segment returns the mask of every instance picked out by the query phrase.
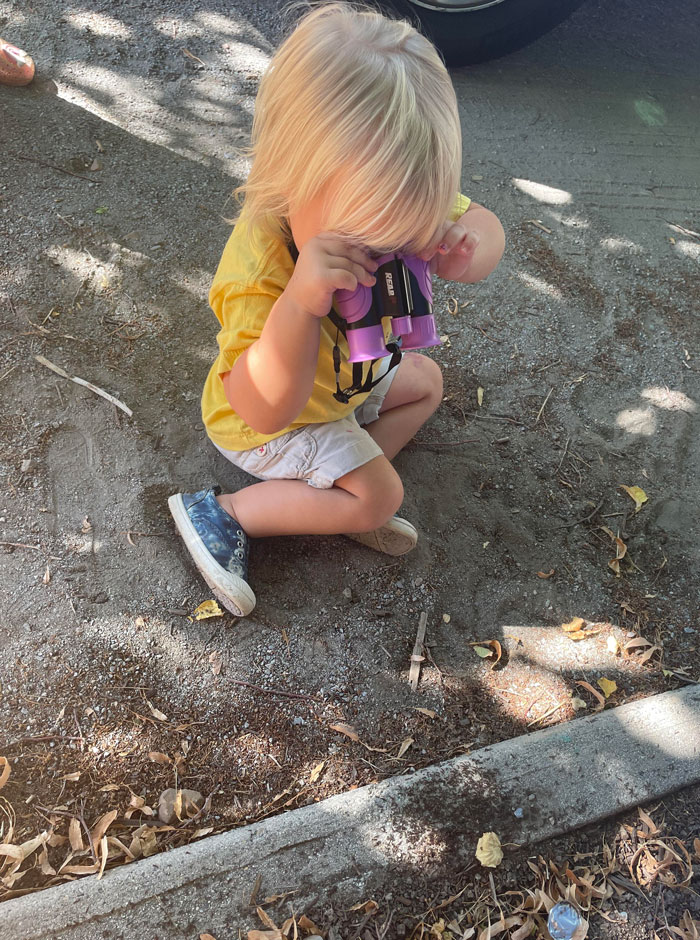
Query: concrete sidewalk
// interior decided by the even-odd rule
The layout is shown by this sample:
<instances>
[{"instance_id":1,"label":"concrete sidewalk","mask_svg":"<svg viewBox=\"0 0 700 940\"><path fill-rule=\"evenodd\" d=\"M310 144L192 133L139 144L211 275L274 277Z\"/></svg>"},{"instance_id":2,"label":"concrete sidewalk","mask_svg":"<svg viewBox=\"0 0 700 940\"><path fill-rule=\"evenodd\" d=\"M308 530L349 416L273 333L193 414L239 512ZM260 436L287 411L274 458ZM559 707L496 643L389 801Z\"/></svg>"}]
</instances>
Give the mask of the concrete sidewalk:
<instances>
[{"instance_id":1,"label":"concrete sidewalk","mask_svg":"<svg viewBox=\"0 0 700 940\"><path fill-rule=\"evenodd\" d=\"M1 935L16 940L82 940L134 938L141 940L190 940L206 930L218 938L233 936L230 931L252 925L250 895L257 878L261 875L260 896L293 891L295 910L302 911L319 897L347 905L367 898L384 883L449 866L453 870L473 860L477 840L484 831L496 831L502 842L528 845L592 823L700 780L700 686L694 685L501 743L403 777L397 777L107 872L102 881L92 877L7 902L0 907Z\"/></svg>"}]
</instances>

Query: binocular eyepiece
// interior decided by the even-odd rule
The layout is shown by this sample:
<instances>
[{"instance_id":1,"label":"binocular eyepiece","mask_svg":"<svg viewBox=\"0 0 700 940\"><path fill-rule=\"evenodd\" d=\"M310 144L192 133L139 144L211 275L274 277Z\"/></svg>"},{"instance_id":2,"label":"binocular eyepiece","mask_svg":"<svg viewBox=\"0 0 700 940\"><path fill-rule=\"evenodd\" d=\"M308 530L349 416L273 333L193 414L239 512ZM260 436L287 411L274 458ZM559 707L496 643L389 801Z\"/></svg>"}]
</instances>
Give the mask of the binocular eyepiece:
<instances>
[{"instance_id":1,"label":"binocular eyepiece","mask_svg":"<svg viewBox=\"0 0 700 940\"><path fill-rule=\"evenodd\" d=\"M384 338L382 320L387 317L391 318L391 328L394 335L402 338L401 347L404 351L441 345L432 311L432 284L429 263L415 256L393 253L377 258L376 284L371 288L359 283L354 291L340 290L335 293L336 310L347 322L347 336L350 363L383 358L389 354Z\"/></svg>"}]
</instances>

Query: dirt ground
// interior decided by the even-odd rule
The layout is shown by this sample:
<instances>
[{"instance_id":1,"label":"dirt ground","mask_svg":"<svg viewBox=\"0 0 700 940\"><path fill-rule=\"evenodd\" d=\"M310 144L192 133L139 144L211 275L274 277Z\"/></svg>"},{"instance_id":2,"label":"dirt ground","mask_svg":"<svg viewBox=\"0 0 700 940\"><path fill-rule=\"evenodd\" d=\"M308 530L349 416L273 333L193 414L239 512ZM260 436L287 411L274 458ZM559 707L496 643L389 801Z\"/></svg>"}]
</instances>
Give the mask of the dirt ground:
<instances>
[{"instance_id":1,"label":"dirt ground","mask_svg":"<svg viewBox=\"0 0 700 940\"><path fill-rule=\"evenodd\" d=\"M446 342L431 353L445 371L445 402L395 462L407 487L403 514L421 530L419 547L403 560L387 559L343 538L268 539L252 545L251 578L259 603L250 618L195 620L194 609L210 596L175 536L165 501L171 493L217 483L234 490L248 482L205 441L199 410L199 393L215 352L216 320L206 304L208 287L228 233L229 194L246 169L235 148L248 139L256 84L283 29L278 4L185 0L165 11L137 2L88 0L69 10L54 0L0 0L0 33L34 54L38 77L28 89L0 88L0 395L0 750L12 772L1 794L14 814L17 843L48 828L65 837L71 817L87 826L116 808L121 839L153 817L125 811L134 796L153 808L166 787L182 785L212 797L204 813L186 827L155 833L160 849L189 841L197 827L218 831L563 720L597 707L600 677L617 681L607 707L698 679L698 546L700 225L697 194L697 11L687 8L669 25L660 4L590 2L551 35L508 59L453 72L466 136L463 190L499 214L507 231L507 255L487 283L471 286L436 283L436 315ZM58 844L20 879L0 889L0 899L59 881L66 848ZM133 416L37 362L37 355L116 396ZM421 611L429 618L417 692L407 678ZM560 628L577 616L593 634L576 644ZM639 510L621 485L640 487L648 498Z\"/></svg>"}]
</instances>

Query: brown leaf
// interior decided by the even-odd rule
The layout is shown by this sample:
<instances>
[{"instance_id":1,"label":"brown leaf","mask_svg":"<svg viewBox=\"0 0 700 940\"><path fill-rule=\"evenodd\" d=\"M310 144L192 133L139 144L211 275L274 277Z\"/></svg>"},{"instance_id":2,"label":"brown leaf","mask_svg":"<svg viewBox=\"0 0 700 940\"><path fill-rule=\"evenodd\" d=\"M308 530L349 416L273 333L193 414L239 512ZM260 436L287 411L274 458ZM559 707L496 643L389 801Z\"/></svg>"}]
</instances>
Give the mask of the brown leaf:
<instances>
[{"instance_id":1,"label":"brown leaf","mask_svg":"<svg viewBox=\"0 0 700 940\"><path fill-rule=\"evenodd\" d=\"M406 737L402 742L400 746L399 750L397 754L397 758L400 759L406 752L411 746L414 742L414 738L410 737Z\"/></svg>"},{"instance_id":2,"label":"brown leaf","mask_svg":"<svg viewBox=\"0 0 700 940\"><path fill-rule=\"evenodd\" d=\"M420 707L416 707L413 709L429 718L434 719L438 717L437 713L433 710L428 708Z\"/></svg>"},{"instance_id":3,"label":"brown leaf","mask_svg":"<svg viewBox=\"0 0 700 940\"><path fill-rule=\"evenodd\" d=\"M537 576L542 579L548 579L552 577L555 573L555 569L552 568L548 573L541 571L537 571Z\"/></svg>"},{"instance_id":4,"label":"brown leaf","mask_svg":"<svg viewBox=\"0 0 700 940\"><path fill-rule=\"evenodd\" d=\"M330 729L342 734L354 741L359 743L360 739L359 736L352 726L344 723L335 723L330 725Z\"/></svg>"},{"instance_id":5,"label":"brown leaf","mask_svg":"<svg viewBox=\"0 0 700 940\"><path fill-rule=\"evenodd\" d=\"M94 850L97 851L97 847L109 827L114 821L119 813L116 809L102 815L95 824L90 834Z\"/></svg>"},{"instance_id":6,"label":"brown leaf","mask_svg":"<svg viewBox=\"0 0 700 940\"><path fill-rule=\"evenodd\" d=\"M165 754L161 752L152 751L148 753L149 759L154 762L165 765L171 764L171 759Z\"/></svg>"},{"instance_id":7,"label":"brown leaf","mask_svg":"<svg viewBox=\"0 0 700 940\"><path fill-rule=\"evenodd\" d=\"M222 668L223 662L221 654L218 650L213 650L210 654L208 658L211 666L211 670L214 675L217 676L220 674Z\"/></svg>"},{"instance_id":8,"label":"brown leaf","mask_svg":"<svg viewBox=\"0 0 700 940\"><path fill-rule=\"evenodd\" d=\"M80 851L84 849L81 826L79 820L76 818L72 818L69 825L69 840L71 848L74 852Z\"/></svg>"},{"instance_id":9,"label":"brown leaf","mask_svg":"<svg viewBox=\"0 0 700 940\"><path fill-rule=\"evenodd\" d=\"M199 940L217 940L209 933L199 934Z\"/></svg>"},{"instance_id":10,"label":"brown leaf","mask_svg":"<svg viewBox=\"0 0 700 940\"><path fill-rule=\"evenodd\" d=\"M256 909L259 918L264 926L271 928L275 930L278 930L277 926L264 909L258 906Z\"/></svg>"},{"instance_id":11,"label":"brown leaf","mask_svg":"<svg viewBox=\"0 0 700 940\"><path fill-rule=\"evenodd\" d=\"M477 641L469 643L475 650L480 657L486 658L481 650L488 650L487 656L496 657L490 660L491 670L495 669L502 656L502 648L499 640L488 640L484 641Z\"/></svg>"},{"instance_id":12,"label":"brown leaf","mask_svg":"<svg viewBox=\"0 0 700 940\"><path fill-rule=\"evenodd\" d=\"M10 777L11 769L10 765L6 757L0 757L0 790L4 787Z\"/></svg>"},{"instance_id":13,"label":"brown leaf","mask_svg":"<svg viewBox=\"0 0 700 940\"><path fill-rule=\"evenodd\" d=\"M314 934L319 935L322 933L321 929L312 921L306 915L302 915L299 919L298 924L301 928Z\"/></svg>"},{"instance_id":14,"label":"brown leaf","mask_svg":"<svg viewBox=\"0 0 700 940\"><path fill-rule=\"evenodd\" d=\"M605 706L605 697L589 683L583 680L577 680L576 684L590 692L596 698L602 708Z\"/></svg>"},{"instance_id":15,"label":"brown leaf","mask_svg":"<svg viewBox=\"0 0 700 940\"><path fill-rule=\"evenodd\" d=\"M325 764L325 760L323 760L314 767L311 772L309 779L309 783L314 783L320 776L323 771Z\"/></svg>"},{"instance_id":16,"label":"brown leaf","mask_svg":"<svg viewBox=\"0 0 700 940\"><path fill-rule=\"evenodd\" d=\"M561 627L565 632L570 633L581 631L585 624L585 620L580 617L575 617L567 623L563 623Z\"/></svg>"},{"instance_id":17,"label":"brown leaf","mask_svg":"<svg viewBox=\"0 0 700 940\"><path fill-rule=\"evenodd\" d=\"M365 902L360 902L348 909L348 912L357 911L361 910L367 914L375 914L379 909L379 905L373 900L369 900Z\"/></svg>"},{"instance_id":18,"label":"brown leaf","mask_svg":"<svg viewBox=\"0 0 700 940\"><path fill-rule=\"evenodd\" d=\"M153 706L151 702L147 699L145 699L147 705L152 715L158 720L163 722L167 722L168 720L167 716L161 711Z\"/></svg>"}]
</instances>

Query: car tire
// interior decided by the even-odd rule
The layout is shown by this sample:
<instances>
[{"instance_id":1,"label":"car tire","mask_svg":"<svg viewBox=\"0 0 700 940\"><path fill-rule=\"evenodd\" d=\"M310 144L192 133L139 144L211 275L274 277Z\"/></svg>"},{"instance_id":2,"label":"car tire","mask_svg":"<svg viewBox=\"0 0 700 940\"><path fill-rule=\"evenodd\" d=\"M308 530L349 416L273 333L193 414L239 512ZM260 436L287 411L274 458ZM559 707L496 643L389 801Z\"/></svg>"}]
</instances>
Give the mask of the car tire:
<instances>
[{"instance_id":1,"label":"car tire","mask_svg":"<svg viewBox=\"0 0 700 940\"><path fill-rule=\"evenodd\" d=\"M485 0L480 4L475 0L466 0L462 3L439 0L388 0L379 4L389 11L393 10L410 21L434 42L448 65L457 66L478 63L502 56L521 48L547 32L563 20L582 4L583 0Z\"/></svg>"}]
</instances>

